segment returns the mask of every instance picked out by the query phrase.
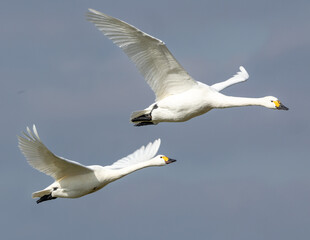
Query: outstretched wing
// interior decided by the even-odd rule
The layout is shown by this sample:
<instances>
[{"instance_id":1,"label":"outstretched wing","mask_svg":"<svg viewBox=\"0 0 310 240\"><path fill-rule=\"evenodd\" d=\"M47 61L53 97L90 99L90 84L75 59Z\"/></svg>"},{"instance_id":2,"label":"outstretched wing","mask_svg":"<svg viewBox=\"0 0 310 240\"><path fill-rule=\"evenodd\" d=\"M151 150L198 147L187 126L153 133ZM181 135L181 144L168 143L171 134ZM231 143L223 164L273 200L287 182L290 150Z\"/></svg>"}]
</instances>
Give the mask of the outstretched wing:
<instances>
[{"instance_id":1,"label":"outstretched wing","mask_svg":"<svg viewBox=\"0 0 310 240\"><path fill-rule=\"evenodd\" d=\"M171 94L176 94L187 90L197 84L177 61L162 41L147 34L127 23L92 9L88 9L91 11L87 13L87 19L95 24L98 29L124 51L128 56L136 65L142 75L155 93L156 97L156 100L160 100Z\"/></svg>"},{"instance_id":2,"label":"outstretched wing","mask_svg":"<svg viewBox=\"0 0 310 240\"><path fill-rule=\"evenodd\" d=\"M19 148L26 158L29 164L34 168L52 177L56 180L58 180L66 176L69 176L89 173L94 171L87 167L82 165L77 162L71 161L55 155L42 143L40 139L37 131L35 125L33 125L33 133L27 126L27 133L24 132L24 137L18 136L19 144Z\"/></svg>"},{"instance_id":3,"label":"outstretched wing","mask_svg":"<svg viewBox=\"0 0 310 240\"><path fill-rule=\"evenodd\" d=\"M141 162L147 161L153 158L157 152L160 146L161 141L159 138L152 143L150 142L147 146L143 146L139 149L137 150L133 153L113 163L112 165L108 166L107 167L111 169L119 169L133 165L134 165Z\"/></svg>"},{"instance_id":4,"label":"outstretched wing","mask_svg":"<svg viewBox=\"0 0 310 240\"><path fill-rule=\"evenodd\" d=\"M240 71L236 73L233 77L223 82L217 83L211 86L213 88L218 91L220 91L228 87L237 83L246 81L249 77L249 75L243 66L241 66L239 67Z\"/></svg>"}]
</instances>

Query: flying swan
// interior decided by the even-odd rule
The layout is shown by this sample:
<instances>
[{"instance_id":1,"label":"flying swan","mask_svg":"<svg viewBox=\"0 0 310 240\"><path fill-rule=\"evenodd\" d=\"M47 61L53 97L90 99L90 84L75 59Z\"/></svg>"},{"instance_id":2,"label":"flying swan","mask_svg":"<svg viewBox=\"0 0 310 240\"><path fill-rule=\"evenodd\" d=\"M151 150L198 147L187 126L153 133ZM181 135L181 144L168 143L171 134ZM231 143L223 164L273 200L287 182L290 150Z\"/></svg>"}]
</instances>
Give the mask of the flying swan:
<instances>
[{"instance_id":1,"label":"flying swan","mask_svg":"<svg viewBox=\"0 0 310 240\"><path fill-rule=\"evenodd\" d=\"M77 162L66 159L55 155L44 145L40 139L37 131L35 125L33 125L33 132L27 126L27 133L23 133L24 137L18 136L19 148L26 158L29 164L34 168L54 178L55 181L51 185L44 189L33 193L31 198L40 198L36 201L37 203L58 198L78 198L91 193L96 192L108 184L129 174L140 169L153 166L163 166L176 161L163 155L159 155L155 156L160 146L160 139L155 140L154 142L142 147L126 157L119 160L108 166L98 166L100 165L85 166Z\"/></svg>"},{"instance_id":2,"label":"flying swan","mask_svg":"<svg viewBox=\"0 0 310 240\"><path fill-rule=\"evenodd\" d=\"M155 102L145 109L140 111L133 112L130 119L135 126L152 125L162 122L182 122L203 114L214 108L224 108L255 105L262 106L272 109L285 110L289 110L276 97L270 96L259 98L247 98L227 96L220 93L221 90L237 83L246 81L249 77L247 71L241 66L239 72L231 78L225 81L209 86L205 84L194 80L183 68L169 51L164 42L144 32L125 22L89 8L87 15L87 19L95 24L98 29L124 51L135 64L155 94L156 98Z\"/></svg>"}]
</instances>

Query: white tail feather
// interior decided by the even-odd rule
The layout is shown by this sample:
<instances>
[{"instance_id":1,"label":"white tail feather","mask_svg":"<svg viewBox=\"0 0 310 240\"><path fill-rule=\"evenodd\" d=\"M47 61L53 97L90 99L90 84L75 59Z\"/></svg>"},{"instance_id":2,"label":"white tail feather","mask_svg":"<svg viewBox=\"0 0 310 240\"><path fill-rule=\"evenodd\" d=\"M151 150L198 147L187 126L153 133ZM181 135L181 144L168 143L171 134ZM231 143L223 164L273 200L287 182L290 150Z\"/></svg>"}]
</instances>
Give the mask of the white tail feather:
<instances>
[{"instance_id":1,"label":"white tail feather","mask_svg":"<svg viewBox=\"0 0 310 240\"><path fill-rule=\"evenodd\" d=\"M46 189L32 193L32 198L42 197L42 196L50 194L52 191L51 189Z\"/></svg>"},{"instance_id":2,"label":"white tail feather","mask_svg":"<svg viewBox=\"0 0 310 240\"><path fill-rule=\"evenodd\" d=\"M139 110L141 111L136 111L131 114L130 121L134 120L133 119L138 117L144 114L147 114L151 111L149 110Z\"/></svg>"}]
</instances>

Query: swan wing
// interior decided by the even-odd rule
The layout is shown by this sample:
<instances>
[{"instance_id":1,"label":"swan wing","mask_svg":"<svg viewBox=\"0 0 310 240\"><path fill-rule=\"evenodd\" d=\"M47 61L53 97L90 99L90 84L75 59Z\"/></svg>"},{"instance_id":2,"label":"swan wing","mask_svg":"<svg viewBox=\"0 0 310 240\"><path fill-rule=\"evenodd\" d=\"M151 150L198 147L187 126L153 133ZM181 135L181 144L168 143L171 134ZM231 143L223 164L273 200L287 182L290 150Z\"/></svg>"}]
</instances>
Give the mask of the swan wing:
<instances>
[{"instance_id":1,"label":"swan wing","mask_svg":"<svg viewBox=\"0 0 310 240\"><path fill-rule=\"evenodd\" d=\"M133 165L134 165L141 162L147 161L153 158L156 154L157 153L160 146L161 141L162 140L158 139L152 143L150 142L147 146L143 146L131 154L115 162L111 165L106 167L113 169L119 169Z\"/></svg>"},{"instance_id":2,"label":"swan wing","mask_svg":"<svg viewBox=\"0 0 310 240\"><path fill-rule=\"evenodd\" d=\"M69 160L59 157L55 155L44 145L40 139L37 131L35 125L33 125L33 133L27 126L27 133L24 132L24 137L18 136L19 144L19 148L26 158L29 164L34 168L52 177L56 180L58 180L66 176L69 176L88 173L93 172L93 170L77 162Z\"/></svg>"},{"instance_id":3,"label":"swan wing","mask_svg":"<svg viewBox=\"0 0 310 240\"><path fill-rule=\"evenodd\" d=\"M189 89L193 86L197 84L177 61L167 48L164 42L143 32L135 27L125 22L102 13L92 9L88 9L91 11L86 14L89 21L93 22L98 29L124 51L135 64L145 79L156 95L156 100L160 100L169 95L180 93Z\"/></svg>"},{"instance_id":4,"label":"swan wing","mask_svg":"<svg viewBox=\"0 0 310 240\"><path fill-rule=\"evenodd\" d=\"M227 80L223 82L217 83L211 86L213 88L218 91L220 91L224 89L237 83L243 82L247 80L249 77L249 75L243 66L240 66L239 69L240 71L235 74L234 76Z\"/></svg>"}]
</instances>

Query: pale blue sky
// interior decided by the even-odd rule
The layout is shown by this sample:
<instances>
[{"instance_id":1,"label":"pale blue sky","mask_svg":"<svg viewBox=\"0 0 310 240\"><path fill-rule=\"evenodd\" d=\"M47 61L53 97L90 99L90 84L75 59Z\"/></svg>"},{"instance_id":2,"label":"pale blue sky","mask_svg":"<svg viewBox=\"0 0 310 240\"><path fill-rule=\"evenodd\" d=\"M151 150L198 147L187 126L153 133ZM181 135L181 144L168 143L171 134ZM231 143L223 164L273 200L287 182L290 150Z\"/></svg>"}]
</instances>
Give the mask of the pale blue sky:
<instances>
[{"instance_id":1,"label":"pale blue sky","mask_svg":"<svg viewBox=\"0 0 310 240\"><path fill-rule=\"evenodd\" d=\"M1 78L0 99L1 148L0 187L1 195L0 214L1 236L5 239L109 239L152 239L270 240L310 239L310 222L309 101L310 7L310 1L162 1L115 0L111 1L13 1L3 0L0 5L1 56L0 60ZM242 64L250 74L250 80L225 90L225 94L236 96L255 97L274 95L289 107L290 111L274 111L259 107L251 107L217 110L184 123L164 123L154 126L135 128L129 122L130 112L144 108L154 101L153 93L125 54L84 18L88 7L121 19L164 41L177 59L196 80L210 84L230 78ZM89 165L95 164L108 165L158 137L162 139L161 152L179 161L166 167L144 169L108 186L97 193L78 199L58 199L37 205L31 197L31 193L44 188L52 182L51 178L31 168L17 147L17 136L34 122L37 126L41 139L56 154Z\"/></svg>"}]
</instances>

